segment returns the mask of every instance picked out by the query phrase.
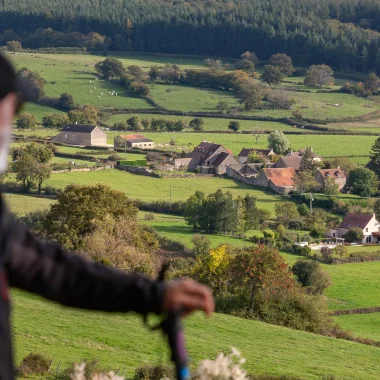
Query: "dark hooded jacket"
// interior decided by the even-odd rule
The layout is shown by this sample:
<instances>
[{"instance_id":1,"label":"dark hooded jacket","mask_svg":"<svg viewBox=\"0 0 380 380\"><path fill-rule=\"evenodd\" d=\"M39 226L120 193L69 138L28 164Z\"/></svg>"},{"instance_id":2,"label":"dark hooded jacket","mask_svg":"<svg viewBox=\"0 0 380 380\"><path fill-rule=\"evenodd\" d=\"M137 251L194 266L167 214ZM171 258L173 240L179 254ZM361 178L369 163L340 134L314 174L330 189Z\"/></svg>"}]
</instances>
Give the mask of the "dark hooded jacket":
<instances>
[{"instance_id":1,"label":"dark hooded jacket","mask_svg":"<svg viewBox=\"0 0 380 380\"><path fill-rule=\"evenodd\" d=\"M40 241L33 236L27 228L17 223L8 212L2 201L0 207L0 380L14 380L11 333L10 326L10 302L8 288L13 287L37 294L66 306L78 308L114 312L121 312L134 311L141 314L145 314L149 312L160 313L162 304L163 290L162 284L137 275L128 275L122 272L90 262L76 254L64 251L58 245Z\"/></svg>"}]
</instances>

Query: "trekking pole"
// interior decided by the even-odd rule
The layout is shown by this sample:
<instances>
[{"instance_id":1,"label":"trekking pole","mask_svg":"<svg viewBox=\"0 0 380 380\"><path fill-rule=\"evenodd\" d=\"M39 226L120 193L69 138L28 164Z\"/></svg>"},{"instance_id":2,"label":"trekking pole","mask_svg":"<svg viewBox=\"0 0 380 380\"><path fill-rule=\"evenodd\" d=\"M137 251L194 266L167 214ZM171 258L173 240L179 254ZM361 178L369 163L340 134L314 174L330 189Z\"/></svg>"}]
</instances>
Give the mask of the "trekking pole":
<instances>
[{"instance_id":1,"label":"trekking pole","mask_svg":"<svg viewBox=\"0 0 380 380\"><path fill-rule=\"evenodd\" d=\"M171 359L175 366L177 380L186 380L190 379L189 360L185 345L184 332L181 317L182 310L168 312L167 316L159 326L162 330L167 339L171 353ZM168 265L164 264L160 272L158 280L164 283L165 273L167 271Z\"/></svg>"}]
</instances>

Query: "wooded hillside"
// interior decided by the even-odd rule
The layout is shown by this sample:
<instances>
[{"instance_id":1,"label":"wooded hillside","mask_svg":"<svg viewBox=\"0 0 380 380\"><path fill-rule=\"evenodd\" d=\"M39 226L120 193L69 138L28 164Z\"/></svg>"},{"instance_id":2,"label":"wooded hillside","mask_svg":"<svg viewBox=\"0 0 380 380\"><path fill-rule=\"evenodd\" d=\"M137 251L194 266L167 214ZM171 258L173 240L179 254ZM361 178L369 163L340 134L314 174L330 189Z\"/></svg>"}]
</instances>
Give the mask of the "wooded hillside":
<instances>
[{"instance_id":1,"label":"wooded hillside","mask_svg":"<svg viewBox=\"0 0 380 380\"><path fill-rule=\"evenodd\" d=\"M126 50L237 57L246 50L255 51L260 60L266 60L272 53L283 52L291 56L297 65L325 63L339 70L368 71L380 65L380 3L376 0L212 0L192 0L35 0L32 7L29 0L1 0L0 5L0 32L5 32L0 37L0 43L20 39L25 47L34 48L52 46L82 46L80 34L71 33L69 38L49 32L41 33L43 29L50 28L62 32L79 32L85 34L96 32L109 38L106 45L99 45L98 49Z\"/></svg>"}]
</instances>

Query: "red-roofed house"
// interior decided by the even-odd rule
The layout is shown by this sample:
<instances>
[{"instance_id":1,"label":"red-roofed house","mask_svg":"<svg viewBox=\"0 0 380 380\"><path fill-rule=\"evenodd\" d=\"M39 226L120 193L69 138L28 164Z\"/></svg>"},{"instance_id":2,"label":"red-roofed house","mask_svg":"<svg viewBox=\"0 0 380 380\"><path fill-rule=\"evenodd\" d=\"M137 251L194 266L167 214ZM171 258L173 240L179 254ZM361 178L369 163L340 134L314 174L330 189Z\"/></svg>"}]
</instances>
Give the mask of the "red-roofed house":
<instances>
[{"instance_id":1,"label":"red-roofed house","mask_svg":"<svg viewBox=\"0 0 380 380\"><path fill-rule=\"evenodd\" d=\"M380 223L376 218L376 214L356 214L348 213L343 220L339 227L335 229L330 230L328 236L332 238L344 238L346 234L350 228L355 227L359 228L363 231L364 239L359 243L376 243L380 241Z\"/></svg>"},{"instance_id":2,"label":"red-roofed house","mask_svg":"<svg viewBox=\"0 0 380 380\"><path fill-rule=\"evenodd\" d=\"M276 192L277 194L284 195L288 194L288 192L294 189L294 178L297 174L294 168L271 168L273 169L264 168L260 173L257 179L257 185L260 186L270 188Z\"/></svg>"},{"instance_id":3,"label":"red-roofed house","mask_svg":"<svg viewBox=\"0 0 380 380\"><path fill-rule=\"evenodd\" d=\"M120 135L114 138L114 147L117 148L124 148L127 146L131 148L136 148L145 149L154 148L154 142L151 140L146 138L142 135L138 134L132 134L128 135Z\"/></svg>"},{"instance_id":4,"label":"red-roofed house","mask_svg":"<svg viewBox=\"0 0 380 380\"><path fill-rule=\"evenodd\" d=\"M338 184L340 192L344 187L347 179L346 176L342 170L338 167L339 168L331 169L320 169L316 172L315 176L315 180L317 181L319 185L319 189L323 189L325 185L327 178L332 178L336 184Z\"/></svg>"}]
</instances>

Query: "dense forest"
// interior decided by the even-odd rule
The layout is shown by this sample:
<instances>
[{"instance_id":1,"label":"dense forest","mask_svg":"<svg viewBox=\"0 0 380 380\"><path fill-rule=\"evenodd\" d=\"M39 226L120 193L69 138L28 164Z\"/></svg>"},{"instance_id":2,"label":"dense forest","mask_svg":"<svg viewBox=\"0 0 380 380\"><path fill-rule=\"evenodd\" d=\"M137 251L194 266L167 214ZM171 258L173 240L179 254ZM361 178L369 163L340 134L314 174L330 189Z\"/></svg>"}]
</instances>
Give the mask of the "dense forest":
<instances>
[{"instance_id":1,"label":"dense forest","mask_svg":"<svg viewBox=\"0 0 380 380\"><path fill-rule=\"evenodd\" d=\"M106 38L104 44L96 45L100 49L143 51L194 55L236 57L246 50L255 51L260 60L267 60L272 53L283 52L291 56L297 65L325 63L338 70L351 71L367 71L380 67L380 0L183 0L0 0L0 43L4 44L10 40L20 40L24 47L30 48L54 46L83 46L83 36L95 31ZM50 28L59 33L42 30Z\"/></svg>"}]
</instances>

